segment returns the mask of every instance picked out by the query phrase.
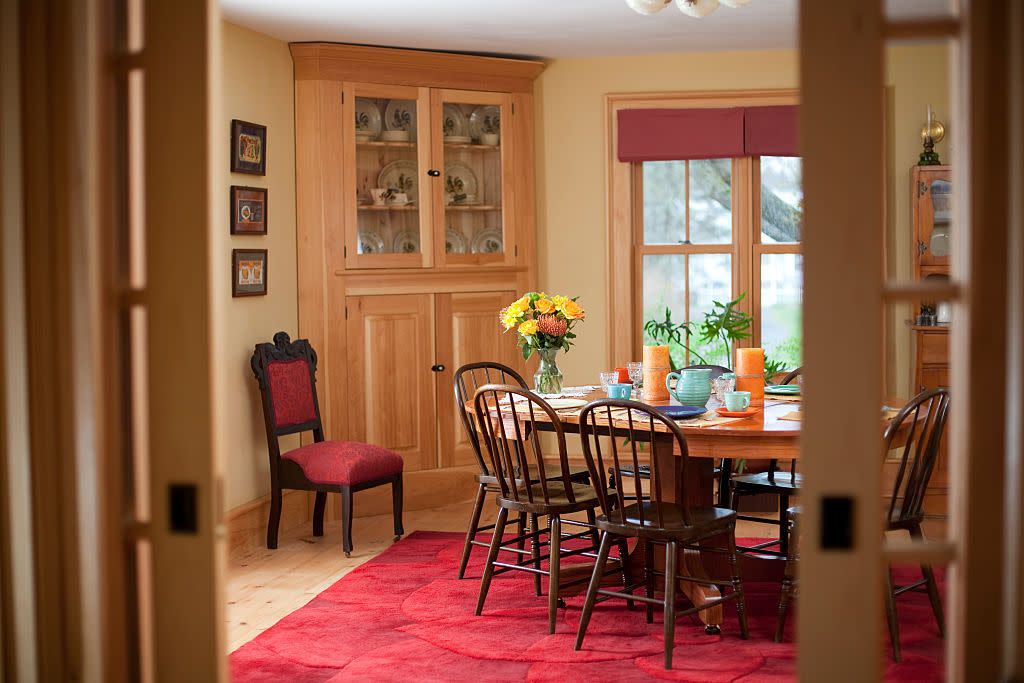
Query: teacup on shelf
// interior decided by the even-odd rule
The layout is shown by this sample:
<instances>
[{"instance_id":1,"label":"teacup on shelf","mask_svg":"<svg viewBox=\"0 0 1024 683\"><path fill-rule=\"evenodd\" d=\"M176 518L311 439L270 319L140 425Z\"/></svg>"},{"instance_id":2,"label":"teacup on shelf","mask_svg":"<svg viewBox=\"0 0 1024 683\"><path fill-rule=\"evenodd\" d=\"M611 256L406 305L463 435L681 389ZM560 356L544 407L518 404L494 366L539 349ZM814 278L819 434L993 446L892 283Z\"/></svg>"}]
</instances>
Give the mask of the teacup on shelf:
<instances>
[{"instance_id":1,"label":"teacup on shelf","mask_svg":"<svg viewBox=\"0 0 1024 683\"><path fill-rule=\"evenodd\" d=\"M392 142L408 142L410 139L410 132L407 130L388 130L381 133L381 140Z\"/></svg>"},{"instance_id":2,"label":"teacup on shelf","mask_svg":"<svg viewBox=\"0 0 1024 683\"><path fill-rule=\"evenodd\" d=\"M383 205L387 197L388 190L385 188L374 188L369 190L374 205Z\"/></svg>"}]
</instances>

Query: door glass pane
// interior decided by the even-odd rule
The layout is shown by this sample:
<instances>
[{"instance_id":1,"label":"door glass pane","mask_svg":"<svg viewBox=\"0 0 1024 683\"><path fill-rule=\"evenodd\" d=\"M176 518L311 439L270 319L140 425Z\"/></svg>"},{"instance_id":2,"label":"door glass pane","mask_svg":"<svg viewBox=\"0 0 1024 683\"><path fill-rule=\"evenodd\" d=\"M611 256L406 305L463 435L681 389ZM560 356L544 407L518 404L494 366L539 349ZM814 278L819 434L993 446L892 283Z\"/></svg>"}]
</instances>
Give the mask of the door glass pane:
<instances>
[{"instance_id":1,"label":"door glass pane","mask_svg":"<svg viewBox=\"0 0 1024 683\"><path fill-rule=\"evenodd\" d=\"M760 157L761 181L761 243L796 243L801 241L803 213L802 160L798 157Z\"/></svg>"},{"instance_id":2,"label":"door glass pane","mask_svg":"<svg viewBox=\"0 0 1024 683\"><path fill-rule=\"evenodd\" d=\"M952 187L951 182L944 180L934 180L930 186L930 194L933 210L933 227L929 242L927 246L932 255L936 257L948 257L950 252L951 226L951 209Z\"/></svg>"},{"instance_id":3,"label":"door glass pane","mask_svg":"<svg viewBox=\"0 0 1024 683\"><path fill-rule=\"evenodd\" d=\"M731 254L690 254L688 263L689 285L689 312L690 320L697 328L705 321L705 314L713 311L715 301L725 304L732 298ZM730 356L725 342L720 339L707 339L695 337L689 364L715 364L731 367Z\"/></svg>"},{"instance_id":4,"label":"door glass pane","mask_svg":"<svg viewBox=\"0 0 1024 683\"><path fill-rule=\"evenodd\" d=\"M649 321L665 322L666 318L666 309L673 325L685 322L685 255L644 255L643 260L643 299L642 308L644 326ZM685 364L685 353L681 344L669 340L670 352L674 365L679 368ZM666 343L666 338L652 336L645 328L644 337L644 344ZM681 341L685 341L684 334Z\"/></svg>"},{"instance_id":5,"label":"door glass pane","mask_svg":"<svg viewBox=\"0 0 1024 683\"><path fill-rule=\"evenodd\" d=\"M643 163L643 223L644 243L650 245L683 243L685 236L686 202L685 171L685 161L655 161Z\"/></svg>"},{"instance_id":6,"label":"door glass pane","mask_svg":"<svg viewBox=\"0 0 1024 683\"><path fill-rule=\"evenodd\" d=\"M409 100L356 97L355 110L356 164L358 232L358 254L420 253L422 248L420 244L419 195L421 176L417 161L416 122L418 114L415 101Z\"/></svg>"},{"instance_id":7,"label":"door glass pane","mask_svg":"<svg viewBox=\"0 0 1024 683\"><path fill-rule=\"evenodd\" d=\"M457 103L445 102L439 123L444 149L444 167L442 173L443 200L445 207L445 250L448 255L471 254L503 254L505 250L502 214L502 159L503 153L501 119L502 111L498 105Z\"/></svg>"},{"instance_id":8,"label":"door glass pane","mask_svg":"<svg viewBox=\"0 0 1024 683\"><path fill-rule=\"evenodd\" d=\"M786 370L798 368L802 363L802 254L762 254L761 261L760 317L762 345L768 358L783 363Z\"/></svg>"},{"instance_id":9,"label":"door glass pane","mask_svg":"<svg viewBox=\"0 0 1024 683\"><path fill-rule=\"evenodd\" d=\"M732 242L731 187L732 180L731 173L732 164L730 159L690 160L690 195L689 199L690 217L690 242L696 244L727 244Z\"/></svg>"}]
</instances>

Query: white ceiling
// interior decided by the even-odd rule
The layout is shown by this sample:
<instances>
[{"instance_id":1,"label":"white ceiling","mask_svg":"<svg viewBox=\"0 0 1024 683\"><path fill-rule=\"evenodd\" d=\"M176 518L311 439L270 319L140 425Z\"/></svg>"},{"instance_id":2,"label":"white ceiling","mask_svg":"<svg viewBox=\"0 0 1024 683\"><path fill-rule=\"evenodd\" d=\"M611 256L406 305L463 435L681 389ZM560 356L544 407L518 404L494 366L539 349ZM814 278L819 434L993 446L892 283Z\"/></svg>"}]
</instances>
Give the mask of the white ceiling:
<instances>
[{"instance_id":1,"label":"white ceiling","mask_svg":"<svg viewBox=\"0 0 1024 683\"><path fill-rule=\"evenodd\" d=\"M739 10L724 6L700 21L683 15L672 6L653 16L640 16L618 0L220 0L225 19L286 41L325 41L451 51L543 57L589 56L691 51L765 49L795 47L797 0L755 0ZM945 15L950 0L886 0L892 15Z\"/></svg>"}]
</instances>

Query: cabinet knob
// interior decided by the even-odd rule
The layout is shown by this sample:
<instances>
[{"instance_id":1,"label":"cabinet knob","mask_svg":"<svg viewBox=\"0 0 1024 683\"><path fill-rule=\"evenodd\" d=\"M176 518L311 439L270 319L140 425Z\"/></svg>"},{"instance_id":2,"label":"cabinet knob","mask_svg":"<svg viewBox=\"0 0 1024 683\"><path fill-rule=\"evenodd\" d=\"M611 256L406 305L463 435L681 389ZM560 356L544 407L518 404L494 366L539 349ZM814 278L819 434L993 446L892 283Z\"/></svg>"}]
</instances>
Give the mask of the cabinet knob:
<instances>
[{"instance_id":1,"label":"cabinet knob","mask_svg":"<svg viewBox=\"0 0 1024 683\"><path fill-rule=\"evenodd\" d=\"M432 366L431 365L431 370L437 373L442 372L446 369L444 364L436 364Z\"/></svg>"},{"instance_id":2,"label":"cabinet knob","mask_svg":"<svg viewBox=\"0 0 1024 683\"><path fill-rule=\"evenodd\" d=\"M427 175L431 177L436 177L440 176L440 171L436 169L430 169L427 171Z\"/></svg>"}]
</instances>

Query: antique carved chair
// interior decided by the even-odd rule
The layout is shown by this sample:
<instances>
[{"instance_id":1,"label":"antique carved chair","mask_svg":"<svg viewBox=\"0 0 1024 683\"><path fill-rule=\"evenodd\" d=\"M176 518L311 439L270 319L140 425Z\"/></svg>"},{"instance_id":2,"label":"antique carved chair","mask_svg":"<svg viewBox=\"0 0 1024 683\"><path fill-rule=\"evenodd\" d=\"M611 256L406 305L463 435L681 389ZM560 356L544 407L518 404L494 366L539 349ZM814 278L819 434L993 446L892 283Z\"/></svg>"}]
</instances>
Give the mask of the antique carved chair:
<instances>
[{"instance_id":1,"label":"antique carved chair","mask_svg":"<svg viewBox=\"0 0 1024 683\"><path fill-rule=\"evenodd\" d=\"M403 535L402 516L403 493L402 482L403 460L399 455L383 447L359 442L325 440L315 385L317 355L306 339L291 340L286 332L278 332L271 343L256 344L250 364L261 391L270 462L271 504L267 535L267 548L277 548L283 489L316 491L313 518L313 534L322 537L327 493L336 492L342 495L343 550L348 557L352 550L352 492L388 484L392 486L395 541ZM284 435L313 431L313 442L281 454L279 438Z\"/></svg>"},{"instance_id":2,"label":"antique carved chair","mask_svg":"<svg viewBox=\"0 0 1024 683\"><path fill-rule=\"evenodd\" d=\"M476 477L478 487L458 571L458 578L463 579L473 546L489 547L490 539L486 542L475 540L480 532L494 530L494 524L480 525L480 518L487 493L496 494L500 492L496 476L489 465L481 448L480 436L472 409L468 405L477 389L488 383L508 384L527 389L527 383L520 374L508 366L495 362L484 361L466 364L456 370L453 379L456 411L460 418L476 459L479 471ZM584 466L571 470L571 480L586 483L590 478ZM521 512L518 521L518 535L525 535L527 513ZM557 466L552 466L545 477L557 479L561 474ZM531 530L536 531L539 527L538 515L529 515ZM540 575L534 575L535 593L540 596ZM538 544L540 540L534 539L534 543Z\"/></svg>"},{"instance_id":3,"label":"antique carved chair","mask_svg":"<svg viewBox=\"0 0 1024 683\"><path fill-rule=\"evenodd\" d=\"M575 648L581 649L595 603L613 597L647 604L647 621L651 624L653 606L660 605L664 611L664 667L671 670L675 619L735 599L741 638L746 639L748 634L744 595L735 542L736 512L727 508L689 505L686 501L687 442L679 426L661 412L641 402L613 399L601 399L590 403L580 412L579 425L584 454L593 481L595 494L605 512L595 520L601 535L599 550L580 619ZM626 466L636 471L639 464L638 443L654 443L657 438L665 438L666 431L680 454L676 471L660 472L658 458L651 461L652 486L648 495L641 497L640 482L634 478L634 497L626 497L622 487L610 491L605 488L605 473L610 469L615 477ZM611 544L623 544L627 538L636 538L644 550L644 582L616 592L601 586ZM686 549L727 554L731 577L688 576L686 568L678 565L679 553ZM676 590L678 581L691 581L704 585L718 585L723 596L697 607L676 611ZM655 599L653 544L665 545L664 586L663 599ZM615 412L623 410L626 416L614 416L619 422L628 421L628 432L624 440L621 435L609 436L607 425L611 423ZM642 585L646 595L635 595L633 591ZM667 500L666 491L672 491L674 500ZM727 595L724 590L727 585L733 590Z\"/></svg>"}]
</instances>

